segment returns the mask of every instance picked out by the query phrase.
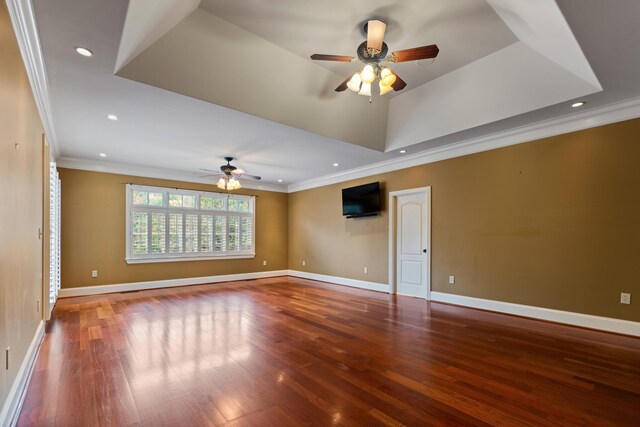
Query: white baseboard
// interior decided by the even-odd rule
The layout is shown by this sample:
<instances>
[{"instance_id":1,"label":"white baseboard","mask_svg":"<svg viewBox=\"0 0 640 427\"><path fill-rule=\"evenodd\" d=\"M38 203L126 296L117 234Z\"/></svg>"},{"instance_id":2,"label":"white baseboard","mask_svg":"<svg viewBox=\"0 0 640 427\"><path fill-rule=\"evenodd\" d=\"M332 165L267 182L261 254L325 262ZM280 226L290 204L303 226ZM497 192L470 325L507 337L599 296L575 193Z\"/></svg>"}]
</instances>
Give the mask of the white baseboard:
<instances>
[{"instance_id":1,"label":"white baseboard","mask_svg":"<svg viewBox=\"0 0 640 427\"><path fill-rule=\"evenodd\" d=\"M26 392L27 387L44 334L45 328L45 321L40 321L30 345L20 367L15 380L10 389L6 399L2 407L0 414L0 427L7 427L16 425L18 417Z\"/></svg>"},{"instance_id":2,"label":"white baseboard","mask_svg":"<svg viewBox=\"0 0 640 427\"><path fill-rule=\"evenodd\" d=\"M634 336L640 336L640 322L636 322L578 313L478 298L432 291L430 295L433 302L441 302L532 318ZM234 281L238 281L281 276L292 276L381 292L389 292L389 285L382 283L372 282L294 270L278 270L272 271L166 280L71 288L64 288L60 290L59 297L70 297L129 291Z\"/></svg>"},{"instance_id":3,"label":"white baseboard","mask_svg":"<svg viewBox=\"0 0 640 427\"><path fill-rule=\"evenodd\" d=\"M342 285L365 289L384 292L388 292L389 288L387 284L351 279L346 278L299 271L295 270L289 270L288 273L291 276L327 282Z\"/></svg>"},{"instance_id":4,"label":"white baseboard","mask_svg":"<svg viewBox=\"0 0 640 427\"><path fill-rule=\"evenodd\" d=\"M617 333L635 336L640 336L640 322L636 322L618 319L558 310L525 305L478 298L445 293L437 292L431 292L431 301L440 302L504 313L543 320Z\"/></svg>"},{"instance_id":5,"label":"white baseboard","mask_svg":"<svg viewBox=\"0 0 640 427\"><path fill-rule=\"evenodd\" d=\"M67 288L61 288L58 296L62 298L67 297L92 295L110 293L140 290L171 287L235 281L249 280L253 279L275 277L288 275L288 270L274 270L276 271L257 272L236 274L199 277L139 282L94 286Z\"/></svg>"}]
</instances>

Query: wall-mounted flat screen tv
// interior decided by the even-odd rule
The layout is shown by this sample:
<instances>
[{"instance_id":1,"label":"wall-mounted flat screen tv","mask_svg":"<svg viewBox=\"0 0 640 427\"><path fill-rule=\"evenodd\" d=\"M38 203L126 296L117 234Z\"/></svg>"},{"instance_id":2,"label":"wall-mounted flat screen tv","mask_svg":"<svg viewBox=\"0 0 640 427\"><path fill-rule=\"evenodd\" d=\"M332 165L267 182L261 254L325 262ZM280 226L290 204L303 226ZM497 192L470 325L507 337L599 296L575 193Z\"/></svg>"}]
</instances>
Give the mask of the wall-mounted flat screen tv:
<instances>
[{"instance_id":1,"label":"wall-mounted flat screen tv","mask_svg":"<svg viewBox=\"0 0 640 427\"><path fill-rule=\"evenodd\" d=\"M378 182L342 189L342 195L343 215L351 218L377 215L380 211L380 186Z\"/></svg>"}]
</instances>

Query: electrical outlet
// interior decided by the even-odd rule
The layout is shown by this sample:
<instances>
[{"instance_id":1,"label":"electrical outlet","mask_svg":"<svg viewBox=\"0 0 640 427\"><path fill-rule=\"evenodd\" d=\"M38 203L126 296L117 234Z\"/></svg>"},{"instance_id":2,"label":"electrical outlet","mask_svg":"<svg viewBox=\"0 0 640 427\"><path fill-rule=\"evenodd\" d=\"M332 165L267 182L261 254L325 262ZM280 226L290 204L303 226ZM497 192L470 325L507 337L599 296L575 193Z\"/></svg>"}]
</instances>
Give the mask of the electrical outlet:
<instances>
[{"instance_id":1,"label":"electrical outlet","mask_svg":"<svg viewBox=\"0 0 640 427\"><path fill-rule=\"evenodd\" d=\"M629 293L621 293L620 296L620 303L625 304L631 304L631 294Z\"/></svg>"},{"instance_id":2,"label":"electrical outlet","mask_svg":"<svg viewBox=\"0 0 640 427\"><path fill-rule=\"evenodd\" d=\"M304 259L302 262L302 266L306 266L306 262Z\"/></svg>"},{"instance_id":3,"label":"electrical outlet","mask_svg":"<svg viewBox=\"0 0 640 427\"><path fill-rule=\"evenodd\" d=\"M98 271L96 270L92 270L91 273L91 277L93 278L97 278L98 276Z\"/></svg>"},{"instance_id":4,"label":"electrical outlet","mask_svg":"<svg viewBox=\"0 0 640 427\"><path fill-rule=\"evenodd\" d=\"M449 276L449 284L452 285L455 283L455 276Z\"/></svg>"},{"instance_id":5,"label":"electrical outlet","mask_svg":"<svg viewBox=\"0 0 640 427\"><path fill-rule=\"evenodd\" d=\"M38 314L40 311L40 301L38 298L36 306Z\"/></svg>"},{"instance_id":6,"label":"electrical outlet","mask_svg":"<svg viewBox=\"0 0 640 427\"><path fill-rule=\"evenodd\" d=\"M363 269L365 274L369 273L368 272L368 267L366 266L365 265L364 269Z\"/></svg>"},{"instance_id":7,"label":"electrical outlet","mask_svg":"<svg viewBox=\"0 0 640 427\"><path fill-rule=\"evenodd\" d=\"M9 370L10 362L10 346L6 348L6 358L5 369L8 370Z\"/></svg>"},{"instance_id":8,"label":"electrical outlet","mask_svg":"<svg viewBox=\"0 0 640 427\"><path fill-rule=\"evenodd\" d=\"M267 266L267 261L265 260L263 260L263 266Z\"/></svg>"}]
</instances>

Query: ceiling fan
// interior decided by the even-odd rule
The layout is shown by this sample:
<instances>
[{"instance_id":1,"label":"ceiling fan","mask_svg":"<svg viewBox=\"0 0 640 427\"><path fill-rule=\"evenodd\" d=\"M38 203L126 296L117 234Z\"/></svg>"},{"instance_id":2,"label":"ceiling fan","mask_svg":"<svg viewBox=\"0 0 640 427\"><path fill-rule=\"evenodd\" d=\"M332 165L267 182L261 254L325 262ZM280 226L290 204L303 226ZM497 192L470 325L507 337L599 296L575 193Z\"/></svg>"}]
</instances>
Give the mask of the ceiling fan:
<instances>
[{"instance_id":1,"label":"ceiling fan","mask_svg":"<svg viewBox=\"0 0 640 427\"><path fill-rule=\"evenodd\" d=\"M340 93L348 88L357 94L372 97L372 83L378 80L379 94L383 95L392 90L399 91L406 87L406 83L392 71L381 63L385 62L396 63L434 58L438 55L439 49L435 44L431 45L401 50L388 54L388 45L383 41L386 29L386 24L378 20L370 20L363 26L368 39L357 47L357 57L349 56L318 54L311 55L312 60L351 62L358 60L365 64L364 68L359 72L349 77L334 90Z\"/></svg>"},{"instance_id":2,"label":"ceiling fan","mask_svg":"<svg viewBox=\"0 0 640 427\"><path fill-rule=\"evenodd\" d=\"M205 175L200 177L217 176L222 175L217 184L218 188L226 190L234 190L242 187L237 178L246 178L254 180L261 180L260 176L247 174L245 171L229 163L235 159L232 157L224 157L224 159L227 163L220 166L220 172L214 170L204 169L199 170L215 173L212 175Z\"/></svg>"}]
</instances>

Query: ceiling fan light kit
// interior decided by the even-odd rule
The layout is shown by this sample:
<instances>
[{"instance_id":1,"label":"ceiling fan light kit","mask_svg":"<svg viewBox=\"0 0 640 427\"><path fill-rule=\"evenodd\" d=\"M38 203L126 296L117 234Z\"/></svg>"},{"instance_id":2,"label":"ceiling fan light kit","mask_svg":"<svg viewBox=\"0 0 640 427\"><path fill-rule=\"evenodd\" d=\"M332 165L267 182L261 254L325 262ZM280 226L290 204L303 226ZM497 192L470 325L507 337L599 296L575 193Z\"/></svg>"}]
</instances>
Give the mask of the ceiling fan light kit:
<instances>
[{"instance_id":1,"label":"ceiling fan light kit","mask_svg":"<svg viewBox=\"0 0 640 427\"><path fill-rule=\"evenodd\" d=\"M379 66L383 62L397 63L434 58L439 54L439 49L436 44L392 52L388 55L388 47L383 40L386 30L386 24L378 20L369 20L365 26L365 30L368 39L357 47L357 58L351 56L316 54L311 55L312 60L348 62L358 60L365 64L362 70L346 80L334 90L340 92L349 89L354 92L371 98L373 83L378 80L379 95L384 95L392 90L399 91L406 87L406 83L390 69L385 66Z\"/></svg>"},{"instance_id":2,"label":"ceiling fan light kit","mask_svg":"<svg viewBox=\"0 0 640 427\"><path fill-rule=\"evenodd\" d=\"M236 179L232 177L222 177L217 183L217 187L221 189L228 190L234 190L242 188L240 182Z\"/></svg>"},{"instance_id":3,"label":"ceiling fan light kit","mask_svg":"<svg viewBox=\"0 0 640 427\"><path fill-rule=\"evenodd\" d=\"M200 169L203 171L216 173L213 175L206 175L201 177L221 175L220 179L217 182L217 187L221 189L230 191L242 188L242 186L238 179L240 177L256 180L261 180L261 176L249 175L243 170L231 165L230 162L235 159L232 157L224 157L224 160L228 162L220 167L220 172L207 169Z\"/></svg>"}]
</instances>

